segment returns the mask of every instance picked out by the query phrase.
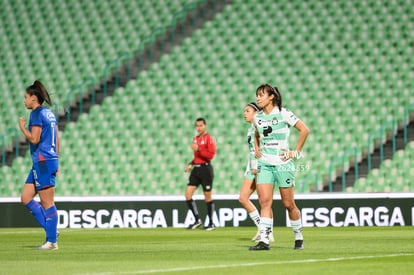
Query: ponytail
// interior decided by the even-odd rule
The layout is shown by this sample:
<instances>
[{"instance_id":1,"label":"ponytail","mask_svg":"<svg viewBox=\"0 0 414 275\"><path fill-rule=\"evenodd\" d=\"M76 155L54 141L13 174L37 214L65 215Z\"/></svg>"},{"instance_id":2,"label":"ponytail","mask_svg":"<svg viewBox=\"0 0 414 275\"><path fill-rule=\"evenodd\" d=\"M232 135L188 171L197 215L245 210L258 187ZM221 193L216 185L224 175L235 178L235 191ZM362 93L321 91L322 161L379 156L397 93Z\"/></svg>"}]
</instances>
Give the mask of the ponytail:
<instances>
[{"instance_id":1,"label":"ponytail","mask_svg":"<svg viewBox=\"0 0 414 275\"><path fill-rule=\"evenodd\" d=\"M38 80L35 80L34 83L26 88L26 92L30 95L35 95L38 99L39 104L41 104L42 105L45 100L50 106L52 106L52 102L51 100L48 92L44 86L43 83Z\"/></svg>"},{"instance_id":2,"label":"ponytail","mask_svg":"<svg viewBox=\"0 0 414 275\"><path fill-rule=\"evenodd\" d=\"M275 101L276 105L279 109L280 112L282 109L282 98L281 94L279 90L275 85L273 88L275 95L276 100Z\"/></svg>"}]
</instances>

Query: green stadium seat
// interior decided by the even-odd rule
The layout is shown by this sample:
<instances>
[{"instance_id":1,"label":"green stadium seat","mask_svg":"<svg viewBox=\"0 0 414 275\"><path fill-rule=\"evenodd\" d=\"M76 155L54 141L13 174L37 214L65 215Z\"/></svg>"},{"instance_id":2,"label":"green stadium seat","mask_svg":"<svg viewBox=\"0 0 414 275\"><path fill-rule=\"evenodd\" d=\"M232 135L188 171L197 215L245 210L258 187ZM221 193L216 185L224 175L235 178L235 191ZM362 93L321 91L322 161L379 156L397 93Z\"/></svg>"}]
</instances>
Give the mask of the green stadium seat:
<instances>
[{"instance_id":1,"label":"green stadium seat","mask_svg":"<svg viewBox=\"0 0 414 275\"><path fill-rule=\"evenodd\" d=\"M407 99L412 99L411 47L407 35L410 25L410 9L403 3L389 2L385 10L376 8L376 1L356 2L275 2L270 0L259 3L232 3L157 62L139 74L136 80L119 89L99 107L94 108L73 124L69 124L62 136L62 167L78 173L84 184L69 190L75 194L170 194L175 191L176 183L183 171L176 166L184 159L191 158L187 143L193 133L193 119L199 115L207 116L211 128L221 141L215 162L218 166L216 187L219 193L238 192L245 160L245 136L246 125L242 120L242 111L245 103L253 100L256 87L263 82L271 82L281 87L285 104L307 123L312 132L304 148L311 170L298 176L298 181L319 173L321 179L327 176L330 161L350 146L364 147L370 130L374 129L391 115L395 117L401 114ZM20 27L7 20L1 32L23 34L1 42L0 50L7 53L0 69L0 78L4 74L3 90L24 90L27 81L38 75L46 79L52 91L68 90L87 74L99 79L107 60L112 59L121 51L134 49L147 32L168 23L174 11L180 10L187 1L181 0L161 4L149 2L140 5L130 1L88 1L61 8L60 3L40 3L44 10L52 10L50 18L37 16L38 21L32 24L31 18L22 16ZM356 184L353 190L370 191L393 190L381 167L378 175L374 173ZM5 110L4 106L16 106L1 117L0 130L16 125L15 119L21 111L21 98L0 104L0 110ZM11 18L9 14L23 14L32 3L17 4L10 1L0 11L2 18ZM59 46L37 41L36 37L29 40L33 46L29 54L24 46L25 35L38 33L49 41L63 41ZM160 160L153 157L158 153L170 156L161 167L165 173L151 177L160 166ZM116 184L111 187L116 173L122 173L122 181L131 182L122 188ZM63 185L73 185L77 179L68 172L61 179ZM33 69L27 66L33 59L40 60L44 65ZM48 32L43 24L59 25L59 32ZM125 159L117 161L107 154L108 148ZM395 173L401 169L391 161L390 172ZM100 181L99 188L91 188L85 183ZM272 16L279 19L277 25L267 23ZM90 175L82 167L95 164ZM402 176L403 190L408 188L404 180L411 172ZM148 173L143 175L135 169L142 166ZM14 49L22 53L20 58L15 58ZM372 28L379 30L365 39ZM52 54L44 58L43 48ZM156 182L161 188L143 183ZM117 129L129 129L124 135ZM57 101L65 101L58 93ZM110 13L111 9L119 10L117 14ZM401 166L410 165L401 159ZM88 158L81 158L82 153L87 153ZM157 112L161 101L162 113ZM382 16L381 29L377 28ZM77 38L70 41L67 36ZM400 96L393 93L396 88Z\"/></svg>"}]
</instances>

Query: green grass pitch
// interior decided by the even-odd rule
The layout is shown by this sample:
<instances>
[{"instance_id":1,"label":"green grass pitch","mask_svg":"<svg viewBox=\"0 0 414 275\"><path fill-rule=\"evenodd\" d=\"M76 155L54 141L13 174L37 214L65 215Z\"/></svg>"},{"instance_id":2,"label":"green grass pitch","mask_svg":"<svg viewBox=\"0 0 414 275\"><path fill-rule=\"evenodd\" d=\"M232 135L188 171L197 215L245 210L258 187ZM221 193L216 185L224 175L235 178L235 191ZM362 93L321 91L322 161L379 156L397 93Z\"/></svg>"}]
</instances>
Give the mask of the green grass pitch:
<instances>
[{"instance_id":1,"label":"green grass pitch","mask_svg":"<svg viewBox=\"0 0 414 275\"><path fill-rule=\"evenodd\" d=\"M42 243L44 235L40 228L0 228L0 274L74 274L78 275L153 274L394 274L414 274L414 231L412 227L384 227L304 228L305 244L305 251L293 251L293 234L290 228L274 227L275 242L271 244L271 251L248 251L248 247L254 244L250 239L256 232L255 227L235 227L218 228L213 231L178 229L174 228L136 229L60 229L59 251L39 251L34 249Z\"/></svg>"}]
</instances>

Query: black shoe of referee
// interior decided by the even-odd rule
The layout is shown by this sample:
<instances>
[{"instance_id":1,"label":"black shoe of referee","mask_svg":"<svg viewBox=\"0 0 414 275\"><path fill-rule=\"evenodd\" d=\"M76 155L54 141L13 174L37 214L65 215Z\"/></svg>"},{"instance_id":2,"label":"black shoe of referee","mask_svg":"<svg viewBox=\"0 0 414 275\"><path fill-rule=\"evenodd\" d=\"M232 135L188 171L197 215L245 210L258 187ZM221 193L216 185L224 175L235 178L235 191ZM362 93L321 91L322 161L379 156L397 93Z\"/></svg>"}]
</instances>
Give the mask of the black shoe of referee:
<instances>
[{"instance_id":1,"label":"black shoe of referee","mask_svg":"<svg viewBox=\"0 0 414 275\"><path fill-rule=\"evenodd\" d=\"M215 229L215 225L214 224L210 224L207 226L203 228L207 231L211 231Z\"/></svg>"},{"instance_id":2,"label":"black shoe of referee","mask_svg":"<svg viewBox=\"0 0 414 275\"><path fill-rule=\"evenodd\" d=\"M202 222L200 218L199 220L198 220L194 223L189 225L187 228L187 229L192 230L192 229L196 229L202 226Z\"/></svg>"},{"instance_id":3,"label":"black shoe of referee","mask_svg":"<svg viewBox=\"0 0 414 275\"><path fill-rule=\"evenodd\" d=\"M265 242L260 241L257 245L253 246L252 246L248 249L251 251L266 250L270 250L270 248L269 244L263 243Z\"/></svg>"}]
</instances>

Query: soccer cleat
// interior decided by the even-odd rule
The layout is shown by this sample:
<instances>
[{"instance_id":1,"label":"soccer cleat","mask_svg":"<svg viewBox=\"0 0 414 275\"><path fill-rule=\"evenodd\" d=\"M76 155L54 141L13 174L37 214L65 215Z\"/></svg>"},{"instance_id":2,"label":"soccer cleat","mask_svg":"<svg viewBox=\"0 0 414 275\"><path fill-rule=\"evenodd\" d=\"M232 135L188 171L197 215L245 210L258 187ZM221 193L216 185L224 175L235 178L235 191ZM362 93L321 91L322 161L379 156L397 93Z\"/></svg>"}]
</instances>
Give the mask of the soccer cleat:
<instances>
[{"instance_id":1,"label":"soccer cleat","mask_svg":"<svg viewBox=\"0 0 414 275\"><path fill-rule=\"evenodd\" d=\"M273 232L270 232L269 236L268 237L270 242L275 242L275 241L274 237Z\"/></svg>"},{"instance_id":2,"label":"soccer cleat","mask_svg":"<svg viewBox=\"0 0 414 275\"><path fill-rule=\"evenodd\" d=\"M187 229L191 229L190 230L198 228L202 226L202 222L200 219L198 220L194 223L189 225L187 228Z\"/></svg>"},{"instance_id":3,"label":"soccer cleat","mask_svg":"<svg viewBox=\"0 0 414 275\"><path fill-rule=\"evenodd\" d=\"M256 234L252 239L252 241L259 242L261 239L260 234L260 230L258 230ZM272 231L271 231L268 236L269 242L273 242L275 241L274 236Z\"/></svg>"},{"instance_id":4,"label":"soccer cleat","mask_svg":"<svg viewBox=\"0 0 414 275\"><path fill-rule=\"evenodd\" d=\"M58 230L56 236L56 241L57 241L60 235L60 233ZM44 243L43 243L44 245L47 241L47 237L46 236Z\"/></svg>"},{"instance_id":5,"label":"soccer cleat","mask_svg":"<svg viewBox=\"0 0 414 275\"><path fill-rule=\"evenodd\" d=\"M295 240L295 242L294 249L297 250L302 250L304 249L303 240Z\"/></svg>"},{"instance_id":6,"label":"soccer cleat","mask_svg":"<svg viewBox=\"0 0 414 275\"><path fill-rule=\"evenodd\" d=\"M58 250L58 244L56 243L46 242L46 243L39 247L38 246L38 250Z\"/></svg>"},{"instance_id":7,"label":"soccer cleat","mask_svg":"<svg viewBox=\"0 0 414 275\"><path fill-rule=\"evenodd\" d=\"M267 244L261 241L257 244L258 245L252 246L248 249L251 251L266 250L270 250L270 246Z\"/></svg>"},{"instance_id":8,"label":"soccer cleat","mask_svg":"<svg viewBox=\"0 0 414 275\"><path fill-rule=\"evenodd\" d=\"M260 230L258 230L256 234L252 239L252 241L259 242L260 240Z\"/></svg>"},{"instance_id":9,"label":"soccer cleat","mask_svg":"<svg viewBox=\"0 0 414 275\"><path fill-rule=\"evenodd\" d=\"M214 224L210 224L207 226L203 228L207 231L211 231L215 229L215 225Z\"/></svg>"}]
</instances>

